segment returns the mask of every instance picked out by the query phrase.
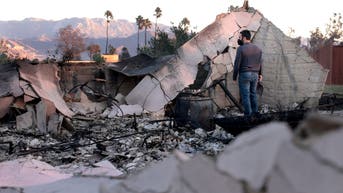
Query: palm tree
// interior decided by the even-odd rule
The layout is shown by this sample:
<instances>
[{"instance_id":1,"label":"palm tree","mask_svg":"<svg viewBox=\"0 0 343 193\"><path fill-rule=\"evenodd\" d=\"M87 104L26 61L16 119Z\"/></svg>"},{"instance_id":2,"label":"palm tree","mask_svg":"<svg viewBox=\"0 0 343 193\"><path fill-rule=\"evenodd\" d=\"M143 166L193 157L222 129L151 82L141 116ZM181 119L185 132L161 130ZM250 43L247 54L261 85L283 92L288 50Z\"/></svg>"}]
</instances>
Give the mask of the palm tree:
<instances>
[{"instance_id":1,"label":"palm tree","mask_svg":"<svg viewBox=\"0 0 343 193\"><path fill-rule=\"evenodd\" d=\"M158 7L156 7L154 16L156 17L155 26L155 36L154 36L156 40L156 38L158 28L157 23L157 19L162 16L162 10Z\"/></svg>"},{"instance_id":2,"label":"palm tree","mask_svg":"<svg viewBox=\"0 0 343 193\"><path fill-rule=\"evenodd\" d=\"M106 41L105 54L107 54L108 40L108 26L110 22L110 20L114 19L113 18L113 15L111 11L107 10L104 15L106 18L107 23L106 30Z\"/></svg>"},{"instance_id":3,"label":"palm tree","mask_svg":"<svg viewBox=\"0 0 343 193\"><path fill-rule=\"evenodd\" d=\"M139 29L140 31L143 27L143 18L140 14L136 19L136 22L138 31L137 36L138 34L137 43L137 52L139 49Z\"/></svg>"},{"instance_id":4,"label":"palm tree","mask_svg":"<svg viewBox=\"0 0 343 193\"><path fill-rule=\"evenodd\" d=\"M184 17L180 23L179 26L180 26L186 31L184 32L188 32L190 24L190 22L188 18L186 17Z\"/></svg>"},{"instance_id":5,"label":"palm tree","mask_svg":"<svg viewBox=\"0 0 343 193\"><path fill-rule=\"evenodd\" d=\"M152 25L151 21L147 18L148 19L144 19L143 21L143 25L145 32L145 47L147 43L146 38L147 40L147 29L150 29Z\"/></svg>"},{"instance_id":6,"label":"palm tree","mask_svg":"<svg viewBox=\"0 0 343 193\"><path fill-rule=\"evenodd\" d=\"M101 50L100 46L97 44L90 44L87 48L88 54L90 58L90 60L92 60L94 55L96 54L100 54Z\"/></svg>"}]
</instances>

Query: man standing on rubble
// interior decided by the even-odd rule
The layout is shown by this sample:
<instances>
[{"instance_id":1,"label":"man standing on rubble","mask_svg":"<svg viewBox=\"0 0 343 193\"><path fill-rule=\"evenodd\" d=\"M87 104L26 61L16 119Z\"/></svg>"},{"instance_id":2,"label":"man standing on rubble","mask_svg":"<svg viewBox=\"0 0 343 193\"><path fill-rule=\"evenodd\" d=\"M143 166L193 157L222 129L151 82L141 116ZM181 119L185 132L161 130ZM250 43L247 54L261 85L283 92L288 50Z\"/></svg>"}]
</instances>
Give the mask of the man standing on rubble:
<instances>
[{"instance_id":1,"label":"man standing on rubble","mask_svg":"<svg viewBox=\"0 0 343 193\"><path fill-rule=\"evenodd\" d=\"M238 41L239 46L237 51L234 64L233 81L236 82L238 77L238 81L240 93L244 109L244 115L248 117L258 113L258 104L256 90L258 81L262 81L262 53L261 49L257 46L251 43L251 33L247 30L242 30L240 34Z\"/></svg>"}]
</instances>

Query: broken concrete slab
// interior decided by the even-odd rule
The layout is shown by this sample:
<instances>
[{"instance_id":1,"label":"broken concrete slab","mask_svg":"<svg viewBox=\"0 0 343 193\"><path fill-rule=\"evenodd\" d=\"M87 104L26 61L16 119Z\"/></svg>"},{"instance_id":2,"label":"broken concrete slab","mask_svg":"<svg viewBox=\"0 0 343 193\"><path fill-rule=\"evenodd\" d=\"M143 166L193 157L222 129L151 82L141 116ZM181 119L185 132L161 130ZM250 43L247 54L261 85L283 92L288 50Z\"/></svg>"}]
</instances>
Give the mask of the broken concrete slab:
<instances>
[{"instance_id":1,"label":"broken concrete slab","mask_svg":"<svg viewBox=\"0 0 343 193\"><path fill-rule=\"evenodd\" d=\"M251 22L246 26L246 30L247 29L253 32L257 32L261 25L261 21L263 17L263 15L258 11L256 11L253 15L251 19Z\"/></svg>"},{"instance_id":2,"label":"broken concrete slab","mask_svg":"<svg viewBox=\"0 0 343 193\"><path fill-rule=\"evenodd\" d=\"M57 112L56 110L57 110L55 105L54 104L54 103L49 100L47 100L43 98L41 98L41 100L44 104L46 108L46 117L49 118L49 117Z\"/></svg>"},{"instance_id":3,"label":"broken concrete slab","mask_svg":"<svg viewBox=\"0 0 343 193\"><path fill-rule=\"evenodd\" d=\"M276 160L281 145L286 141L290 141L292 136L289 127L284 123L273 122L268 124L262 125L249 132L241 134L233 142L218 158L217 165L218 169L232 176L237 179L246 181L249 185L249 186L255 190L261 189L264 184L267 177L272 170Z\"/></svg>"},{"instance_id":4,"label":"broken concrete slab","mask_svg":"<svg viewBox=\"0 0 343 193\"><path fill-rule=\"evenodd\" d=\"M8 96L4 97L0 97L0 119L4 117L9 111L10 106L11 106L14 101L14 97L12 96Z\"/></svg>"},{"instance_id":5,"label":"broken concrete slab","mask_svg":"<svg viewBox=\"0 0 343 193\"><path fill-rule=\"evenodd\" d=\"M314 61L305 50L295 43L292 39L283 34L282 31L265 18L262 18L260 28L252 41L263 50L264 87L265 91L261 100L261 104L266 104L286 106L296 102L301 102L308 97L309 101L305 104L310 107L317 106L319 99L324 88L327 72L322 66ZM309 74L307 69L311 69ZM301 60L294 58L302 58Z\"/></svg>"},{"instance_id":6,"label":"broken concrete slab","mask_svg":"<svg viewBox=\"0 0 343 193\"><path fill-rule=\"evenodd\" d=\"M81 175L90 176L102 176L117 177L123 175L123 172L119 171L118 169L114 167L112 163L107 160L103 160L103 161L96 163L95 163L93 168L86 168L81 174Z\"/></svg>"},{"instance_id":7,"label":"broken concrete slab","mask_svg":"<svg viewBox=\"0 0 343 193\"><path fill-rule=\"evenodd\" d=\"M159 110L169 101L164 94L163 90L160 86L160 82L154 78L149 76L145 76L141 82L128 94L125 100L130 105L136 105L136 104L141 106L145 109L149 111L157 111Z\"/></svg>"},{"instance_id":8,"label":"broken concrete slab","mask_svg":"<svg viewBox=\"0 0 343 193\"><path fill-rule=\"evenodd\" d=\"M20 80L20 86L23 90L25 95L24 94L24 99L25 103L28 102L32 101L32 100L40 98L37 94L33 89L29 82L22 80Z\"/></svg>"},{"instance_id":9,"label":"broken concrete slab","mask_svg":"<svg viewBox=\"0 0 343 193\"><path fill-rule=\"evenodd\" d=\"M197 49L201 52L201 56L205 56L211 59L217 56L218 52L222 52L227 45L228 38L227 37L223 37L220 33L221 29L221 25L217 23L213 23L210 27L204 29L203 32L194 37L194 41L190 41L180 48L180 50L183 49L182 52L186 53L190 49L186 46L192 46L193 50ZM196 58L193 58L193 60L189 60L188 58L183 60L189 64L192 64L194 59L198 60L193 62L196 64L200 63L203 59L200 60Z\"/></svg>"},{"instance_id":10,"label":"broken concrete slab","mask_svg":"<svg viewBox=\"0 0 343 193\"><path fill-rule=\"evenodd\" d=\"M62 123L63 119L63 116L59 114L55 113L56 114L53 114L49 117L47 131L48 133L53 134L55 135L59 133Z\"/></svg>"},{"instance_id":11,"label":"broken concrete slab","mask_svg":"<svg viewBox=\"0 0 343 193\"><path fill-rule=\"evenodd\" d=\"M63 174L49 164L30 158L22 158L14 160L2 162L0 164L0 186L24 187L48 183L71 177L71 174Z\"/></svg>"},{"instance_id":12,"label":"broken concrete slab","mask_svg":"<svg viewBox=\"0 0 343 193\"><path fill-rule=\"evenodd\" d=\"M31 128L37 128L39 132L43 133L47 133L47 119L48 119L54 114L56 114L56 109L54 105L50 101L42 99L39 103L37 103L34 107L30 105L26 105L26 113L19 115L16 118L17 129L20 130Z\"/></svg>"},{"instance_id":13,"label":"broken concrete slab","mask_svg":"<svg viewBox=\"0 0 343 193\"><path fill-rule=\"evenodd\" d=\"M215 80L217 80L221 78L224 78L227 74L229 72L233 70L233 66L231 63L231 58L229 52L228 52L221 54L214 58L211 62L210 68L209 70L210 72L205 83L201 86L207 88L211 86Z\"/></svg>"},{"instance_id":14,"label":"broken concrete slab","mask_svg":"<svg viewBox=\"0 0 343 193\"><path fill-rule=\"evenodd\" d=\"M95 193L100 192L102 193L111 192L111 190L107 189L107 186L114 186L120 182L120 180L116 180L106 177L90 177L77 176L61 180L47 184L25 187L24 190L25 193L38 193L36 192L45 193L52 193L50 192L59 193L73 193L77 192L88 193Z\"/></svg>"},{"instance_id":15,"label":"broken concrete slab","mask_svg":"<svg viewBox=\"0 0 343 193\"><path fill-rule=\"evenodd\" d=\"M0 83L1 81L0 88L0 97L7 96L11 95L15 97L21 96L23 94L23 90L20 88L19 81L19 76L17 68L17 65L13 63L7 63L5 64L1 64L0 67Z\"/></svg>"},{"instance_id":16,"label":"broken concrete slab","mask_svg":"<svg viewBox=\"0 0 343 193\"><path fill-rule=\"evenodd\" d=\"M331 164L336 167L343 169L343 154L336 152L340 152L343 144L342 138L343 140L343 127L340 128L340 129L334 132L328 132L328 133L316 138L311 143L309 148L320 158Z\"/></svg>"},{"instance_id":17,"label":"broken concrete slab","mask_svg":"<svg viewBox=\"0 0 343 193\"><path fill-rule=\"evenodd\" d=\"M36 113L37 127L39 131L40 132L44 134L47 133L47 108L44 102L42 101L41 101L35 105Z\"/></svg>"},{"instance_id":18,"label":"broken concrete slab","mask_svg":"<svg viewBox=\"0 0 343 193\"><path fill-rule=\"evenodd\" d=\"M48 64L40 64L34 65L26 64L22 64L19 69L21 77L30 83L32 87L39 96L43 98L52 102L61 113L68 117L72 117L74 114L69 108L66 104L62 97L61 90L59 84L58 69L56 65Z\"/></svg>"},{"instance_id":19,"label":"broken concrete slab","mask_svg":"<svg viewBox=\"0 0 343 193\"><path fill-rule=\"evenodd\" d=\"M190 161L182 163L179 168L180 172L180 178L182 179L182 183L186 184L192 190L198 193L220 193L224 192L231 193L243 193L243 186L239 181L228 175L225 175L218 171L215 166L215 162L203 156L197 156Z\"/></svg>"},{"instance_id":20,"label":"broken concrete slab","mask_svg":"<svg viewBox=\"0 0 343 193\"><path fill-rule=\"evenodd\" d=\"M240 28L242 28L248 26L251 22L252 16L256 15L254 14L253 14L246 12L240 11L242 12L231 12L232 16L233 16L235 21Z\"/></svg>"},{"instance_id":21,"label":"broken concrete slab","mask_svg":"<svg viewBox=\"0 0 343 193\"><path fill-rule=\"evenodd\" d=\"M30 111L27 112L17 116L16 119L16 129L20 130L24 130L28 128L31 128L36 125L35 124L34 120L35 120L34 116L35 116L34 112Z\"/></svg>"},{"instance_id":22,"label":"broken concrete slab","mask_svg":"<svg viewBox=\"0 0 343 193\"><path fill-rule=\"evenodd\" d=\"M227 39L228 42L233 36L240 29L236 22L234 17L230 14L223 13L216 16L216 21L213 23L215 23L220 26L220 31L217 32L221 34ZM226 41L226 46L229 45ZM216 22L217 20L219 22ZM206 26L205 30L207 28Z\"/></svg>"},{"instance_id":23,"label":"broken concrete slab","mask_svg":"<svg viewBox=\"0 0 343 193\"><path fill-rule=\"evenodd\" d=\"M278 167L275 167L273 171L271 173L267 182L267 193L298 193L291 185L280 171Z\"/></svg>"},{"instance_id":24,"label":"broken concrete slab","mask_svg":"<svg viewBox=\"0 0 343 193\"><path fill-rule=\"evenodd\" d=\"M171 156L162 162L153 165L139 174L128 179L122 182L118 185L110 189L114 192L122 193L127 192L155 192L157 193L168 192L174 185L175 180L178 178L179 173L178 166L179 162L175 157Z\"/></svg>"},{"instance_id":25,"label":"broken concrete slab","mask_svg":"<svg viewBox=\"0 0 343 193\"><path fill-rule=\"evenodd\" d=\"M343 174L340 170L327 164L318 158L313 154L309 151L300 148L289 142L285 142L281 147L276 163L276 167L278 167L281 173L284 177L287 183L297 192L308 193L321 193L326 192L335 193L339 193L343 192L343 188L342 184L343 180Z\"/></svg>"}]
</instances>

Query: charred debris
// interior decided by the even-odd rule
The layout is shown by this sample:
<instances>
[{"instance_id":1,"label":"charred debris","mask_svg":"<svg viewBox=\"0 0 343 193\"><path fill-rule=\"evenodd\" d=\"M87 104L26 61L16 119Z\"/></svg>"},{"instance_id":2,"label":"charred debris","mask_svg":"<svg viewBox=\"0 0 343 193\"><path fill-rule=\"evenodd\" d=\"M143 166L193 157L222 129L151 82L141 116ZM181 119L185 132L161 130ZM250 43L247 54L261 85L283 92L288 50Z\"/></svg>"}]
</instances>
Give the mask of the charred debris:
<instances>
[{"instance_id":1,"label":"charred debris","mask_svg":"<svg viewBox=\"0 0 343 193\"><path fill-rule=\"evenodd\" d=\"M164 159L170 151L177 149L183 152L194 154L201 152L208 155L217 155L237 135L258 125L278 120L287 122L294 128L305 116L309 110L318 109L318 102L323 93L327 72L321 65L316 62L301 48L256 10L248 9L218 15L215 21L178 49L177 54L155 58L144 55L138 55L120 62L98 65L93 62L78 61L66 63L60 66L53 64L8 63L0 66L0 117L1 121L0 154L1 161L10 160L29 155L34 156L52 165L76 172L80 172L77 168L89 166L103 160L108 160L123 172L131 172L141 169L148 163ZM259 99L261 106L261 114L248 120L242 116L237 86L231 82L233 62L237 46L237 39L242 28L253 31L253 42L260 46L265 53L265 63L264 88ZM326 96L321 101L322 108L334 108L339 102L339 97Z\"/></svg>"},{"instance_id":2,"label":"charred debris","mask_svg":"<svg viewBox=\"0 0 343 193\"><path fill-rule=\"evenodd\" d=\"M261 115L248 120L242 116L242 108L237 100L225 86L226 79L215 80L209 88L203 90L199 86L207 75L199 69L196 81L167 104L162 110L155 112L147 112L139 105L131 105L123 104L123 96L142 80L146 73L130 69L126 66L119 70L113 70L113 66L97 66L92 63L86 63L80 62L59 67L51 64L39 64L33 65L25 63L3 65L1 70L4 83L1 88L2 92L10 95L1 98L1 128L0 149L2 161L9 160L31 155L55 166L62 166L70 170L75 164L84 167L102 160L108 160L123 171L129 173L144 168L147 163L163 160L168 153L176 149L186 153L195 154L201 152L207 155L217 155L237 135L258 125L274 121L284 121L294 128L304 117L309 108L304 107L305 101L287 110L278 109L265 105L261 107ZM218 85L232 105L220 109L218 105L214 103L209 91ZM325 95L321 98L320 107L331 110L339 104L340 97L336 95ZM137 56L140 64L141 56L147 63L156 60L144 55ZM139 67L128 61L128 66ZM152 65L151 69L159 69ZM60 76L65 77L62 82ZM143 70L147 67L145 63Z\"/></svg>"}]
</instances>

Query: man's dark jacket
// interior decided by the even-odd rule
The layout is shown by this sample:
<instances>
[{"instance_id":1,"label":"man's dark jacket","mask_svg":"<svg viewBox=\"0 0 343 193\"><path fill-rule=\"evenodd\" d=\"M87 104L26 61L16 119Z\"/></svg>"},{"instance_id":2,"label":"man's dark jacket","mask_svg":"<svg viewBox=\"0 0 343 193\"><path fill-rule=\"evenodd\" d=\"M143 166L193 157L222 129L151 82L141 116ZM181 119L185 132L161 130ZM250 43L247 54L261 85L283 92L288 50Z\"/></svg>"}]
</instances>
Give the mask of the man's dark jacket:
<instances>
[{"instance_id":1,"label":"man's dark jacket","mask_svg":"<svg viewBox=\"0 0 343 193\"><path fill-rule=\"evenodd\" d=\"M234 64L233 80L237 80L237 77L240 72L255 72L259 74L260 75L262 75L262 53L261 49L257 46L251 43L246 43L243 45L238 47Z\"/></svg>"}]
</instances>

